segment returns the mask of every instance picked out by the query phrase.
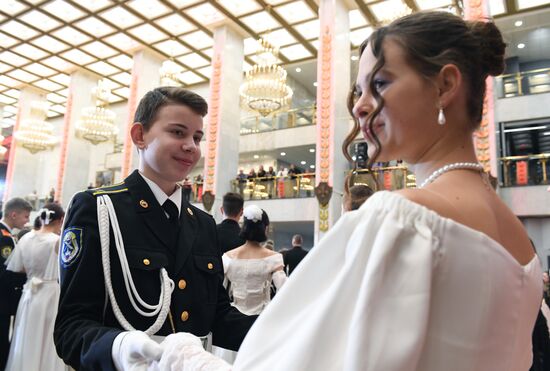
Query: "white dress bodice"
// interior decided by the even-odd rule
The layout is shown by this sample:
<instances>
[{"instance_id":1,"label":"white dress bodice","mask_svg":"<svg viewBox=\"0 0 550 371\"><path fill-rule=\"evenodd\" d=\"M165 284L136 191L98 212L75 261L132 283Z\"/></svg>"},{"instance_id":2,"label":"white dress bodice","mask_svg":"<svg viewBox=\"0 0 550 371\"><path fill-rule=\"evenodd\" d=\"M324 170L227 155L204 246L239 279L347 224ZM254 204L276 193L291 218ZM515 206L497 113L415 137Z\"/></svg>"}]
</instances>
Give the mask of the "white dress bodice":
<instances>
[{"instance_id":1,"label":"white dress bodice","mask_svg":"<svg viewBox=\"0 0 550 371\"><path fill-rule=\"evenodd\" d=\"M265 258L257 259L234 259L225 254L222 257L226 279L230 282L229 293L233 298L232 304L243 313L249 315L260 314L270 301L270 287L274 274L284 266L282 254L277 253ZM281 286L276 279L277 285Z\"/></svg>"}]
</instances>

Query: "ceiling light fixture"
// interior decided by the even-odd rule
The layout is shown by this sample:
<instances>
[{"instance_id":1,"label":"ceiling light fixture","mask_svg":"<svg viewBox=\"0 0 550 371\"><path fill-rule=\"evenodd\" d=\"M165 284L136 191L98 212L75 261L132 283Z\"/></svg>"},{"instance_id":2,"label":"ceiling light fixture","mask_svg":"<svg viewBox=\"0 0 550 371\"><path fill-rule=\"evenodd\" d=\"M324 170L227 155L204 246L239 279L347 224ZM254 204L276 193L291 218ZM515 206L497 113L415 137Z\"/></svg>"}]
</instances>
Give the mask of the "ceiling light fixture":
<instances>
[{"instance_id":1,"label":"ceiling light fixture","mask_svg":"<svg viewBox=\"0 0 550 371\"><path fill-rule=\"evenodd\" d=\"M352 55L354 56L351 56L351 60L354 61L356 61L360 58L356 55Z\"/></svg>"},{"instance_id":2,"label":"ceiling light fixture","mask_svg":"<svg viewBox=\"0 0 550 371\"><path fill-rule=\"evenodd\" d=\"M97 85L92 91L92 95L95 101L95 106L91 107L86 107L82 109L82 115L76 126L76 134L77 136L90 142L95 145L99 143L107 141L116 136L118 129L114 122L116 115L113 111L108 108L111 92L105 80L100 80Z\"/></svg>"},{"instance_id":3,"label":"ceiling light fixture","mask_svg":"<svg viewBox=\"0 0 550 371\"><path fill-rule=\"evenodd\" d=\"M285 156L287 154L285 152L281 152L280 154L281 156Z\"/></svg>"},{"instance_id":4,"label":"ceiling light fixture","mask_svg":"<svg viewBox=\"0 0 550 371\"><path fill-rule=\"evenodd\" d=\"M160 70L159 68L160 82L160 86L166 86L181 87L182 85L179 79L179 76L182 70L173 60L167 60L162 63Z\"/></svg>"},{"instance_id":5,"label":"ceiling light fixture","mask_svg":"<svg viewBox=\"0 0 550 371\"><path fill-rule=\"evenodd\" d=\"M262 38L259 41L260 46L257 52L257 63L249 70L245 74L245 80L239 90L242 106L258 113L264 117L281 109L288 107L291 101L293 93L292 89L286 84L287 73L281 66L277 65L278 48Z\"/></svg>"},{"instance_id":6,"label":"ceiling light fixture","mask_svg":"<svg viewBox=\"0 0 550 371\"><path fill-rule=\"evenodd\" d=\"M520 49L521 49L525 48L525 44L524 43L520 43L516 46Z\"/></svg>"},{"instance_id":7,"label":"ceiling light fixture","mask_svg":"<svg viewBox=\"0 0 550 371\"><path fill-rule=\"evenodd\" d=\"M14 137L16 138L18 143L21 143L22 147L28 150L33 154L45 150L52 149L57 144L58 140L53 134L53 125L45 121L49 108L48 102L33 101L31 104L30 118L23 121L19 130L14 133Z\"/></svg>"},{"instance_id":8,"label":"ceiling light fixture","mask_svg":"<svg viewBox=\"0 0 550 371\"><path fill-rule=\"evenodd\" d=\"M299 67L298 67L294 70L298 73L299 73L303 70Z\"/></svg>"},{"instance_id":9,"label":"ceiling light fixture","mask_svg":"<svg viewBox=\"0 0 550 371\"><path fill-rule=\"evenodd\" d=\"M523 21L519 20L517 21L513 24L517 27L521 27L523 25Z\"/></svg>"}]
</instances>

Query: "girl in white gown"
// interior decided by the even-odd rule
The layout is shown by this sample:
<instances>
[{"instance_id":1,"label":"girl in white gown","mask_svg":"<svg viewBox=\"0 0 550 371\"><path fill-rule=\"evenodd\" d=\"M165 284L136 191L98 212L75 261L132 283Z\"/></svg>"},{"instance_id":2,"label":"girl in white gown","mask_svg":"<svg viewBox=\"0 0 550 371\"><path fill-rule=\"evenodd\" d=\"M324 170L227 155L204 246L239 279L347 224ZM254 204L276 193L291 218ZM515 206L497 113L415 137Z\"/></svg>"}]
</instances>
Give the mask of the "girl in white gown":
<instances>
[{"instance_id":1,"label":"girl in white gown","mask_svg":"<svg viewBox=\"0 0 550 371\"><path fill-rule=\"evenodd\" d=\"M31 231L22 237L8 262L7 269L16 272L23 272L27 274L27 279L18 308L12 341L6 371L14 371L38 370L43 371L59 371L67 369L63 362L57 355L53 341L53 329L58 305L59 293L57 257L57 249L64 212L59 204L51 203L38 212L43 225L39 231Z\"/></svg>"},{"instance_id":2,"label":"girl in white gown","mask_svg":"<svg viewBox=\"0 0 550 371\"><path fill-rule=\"evenodd\" d=\"M403 159L414 171L419 189L375 193L359 210L345 213L300 264L282 290L254 324L240 349L232 371L303 371L528 371L532 362L531 335L542 297L541 267L522 224L497 196L477 160L472 135L482 117L486 78L503 73L505 45L498 29L492 22L466 21L447 12L436 11L411 14L373 32L360 48L359 71L350 101L356 126L347 143L361 130L368 145L369 162ZM189 334L174 334L164 339L165 350L158 365L163 370L170 366L180 370L228 370L232 367L200 349L200 341Z\"/></svg>"},{"instance_id":3,"label":"girl in white gown","mask_svg":"<svg viewBox=\"0 0 550 371\"><path fill-rule=\"evenodd\" d=\"M224 282L229 291L229 295L232 300L232 304L243 313L249 315L257 315L261 313L271 300L271 283L273 282L278 292L286 280L283 258L281 254L261 246L267 239L266 230L269 225L269 219L267 213L255 205L249 205L244 210L243 214L244 222L240 236L247 242L243 245L225 253L222 257L225 275ZM220 348L214 347L213 353L232 364L238 353Z\"/></svg>"}]
</instances>

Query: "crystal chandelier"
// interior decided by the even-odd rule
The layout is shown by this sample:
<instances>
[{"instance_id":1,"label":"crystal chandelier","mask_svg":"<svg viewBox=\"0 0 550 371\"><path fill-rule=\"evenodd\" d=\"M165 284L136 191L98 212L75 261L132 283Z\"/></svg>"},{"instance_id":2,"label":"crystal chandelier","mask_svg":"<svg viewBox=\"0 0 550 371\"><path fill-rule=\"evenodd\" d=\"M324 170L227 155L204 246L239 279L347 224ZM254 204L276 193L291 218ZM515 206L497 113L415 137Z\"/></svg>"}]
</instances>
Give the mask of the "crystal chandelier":
<instances>
[{"instance_id":1,"label":"crystal chandelier","mask_svg":"<svg viewBox=\"0 0 550 371\"><path fill-rule=\"evenodd\" d=\"M97 85L92 91L92 95L95 100L95 107L83 107L81 118L76 125L76 132L77 136L90 142L95 145L99 143L107 141L116 136L118 129L114 122L116 115L112 110L108 109L109 99L111 93L104 80L100 80Z\"/></svg>"},{"instance_id":2,"label":"crystal chandelier","mask_svg":"<svg viewBox=\"0 0 550 371\"><path fill-rule=\"evenodd\" d=\"M47 102L39 102L35 101L31 103L31 118L23 121L20 128L14 133L14 136L21 145L33 154L45 150L52 149L57 144L58 140L53 134L53 125L45 121L49 107Z\"/></svg>"},{"instance_id":3,"label":"crystal chandelier","mask_svg":"<svg viewBox=\"0 0 550 371\"><path fill-rule=\"evenodd\" d=\"M288 106L292 98L293 92L291 88L286 85L286 81L287 73L281 66L277 65L278 48L274 46L265 39L259 39L260 48L257 53L257 62L245 75L245 80L240 88L241 105L246 108L259 112L262 116L266 116L272 113Z\"/></svg>"},{"instance_id":4,"label":"crystal chandelier","mask_svg":"<svg viewBox=\"0 0 550 371\"><path fill-rule=\"evenodd\" d=\"M179 79L179 75L182 71L180 67L172 60L167 60L162 63L160 70L159 68L160 82L161 86L171 86L178 87L182 86Z\"/></svg>"}]
</instances>

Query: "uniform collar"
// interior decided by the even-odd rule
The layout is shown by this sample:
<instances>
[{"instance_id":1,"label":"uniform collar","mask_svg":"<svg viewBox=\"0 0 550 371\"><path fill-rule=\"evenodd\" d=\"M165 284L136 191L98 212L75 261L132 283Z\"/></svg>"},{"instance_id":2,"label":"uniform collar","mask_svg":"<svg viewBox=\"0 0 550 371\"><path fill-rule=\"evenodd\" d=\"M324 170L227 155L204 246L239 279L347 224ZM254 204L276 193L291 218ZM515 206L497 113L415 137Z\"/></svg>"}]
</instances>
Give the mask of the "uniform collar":
<instances>
[{"instance_id":1,"label":"uniform collar","mask_svg":"<svg viewBox=\"0 0 550 371\"><path fill-rule=\"evenodd\" d=\"M12 230L9 226L5 221L4 219L1 219L0 222L8 231L11 235L12 234Z\"/></svg>"},{"instance_id":2,"label":"uniform collar","mask_svg":"<svg viewBox=\"0 0 550 371\"><path fill-rule=\"evenodd\" d=\"M162 206L167 199L170 199L177 207L179 216L181 213L182 192L179 186L173 194L169 196L153 181L140 172L139 174L145 181L151 190L157 201Z\"/></svg>"}]
</instances>

